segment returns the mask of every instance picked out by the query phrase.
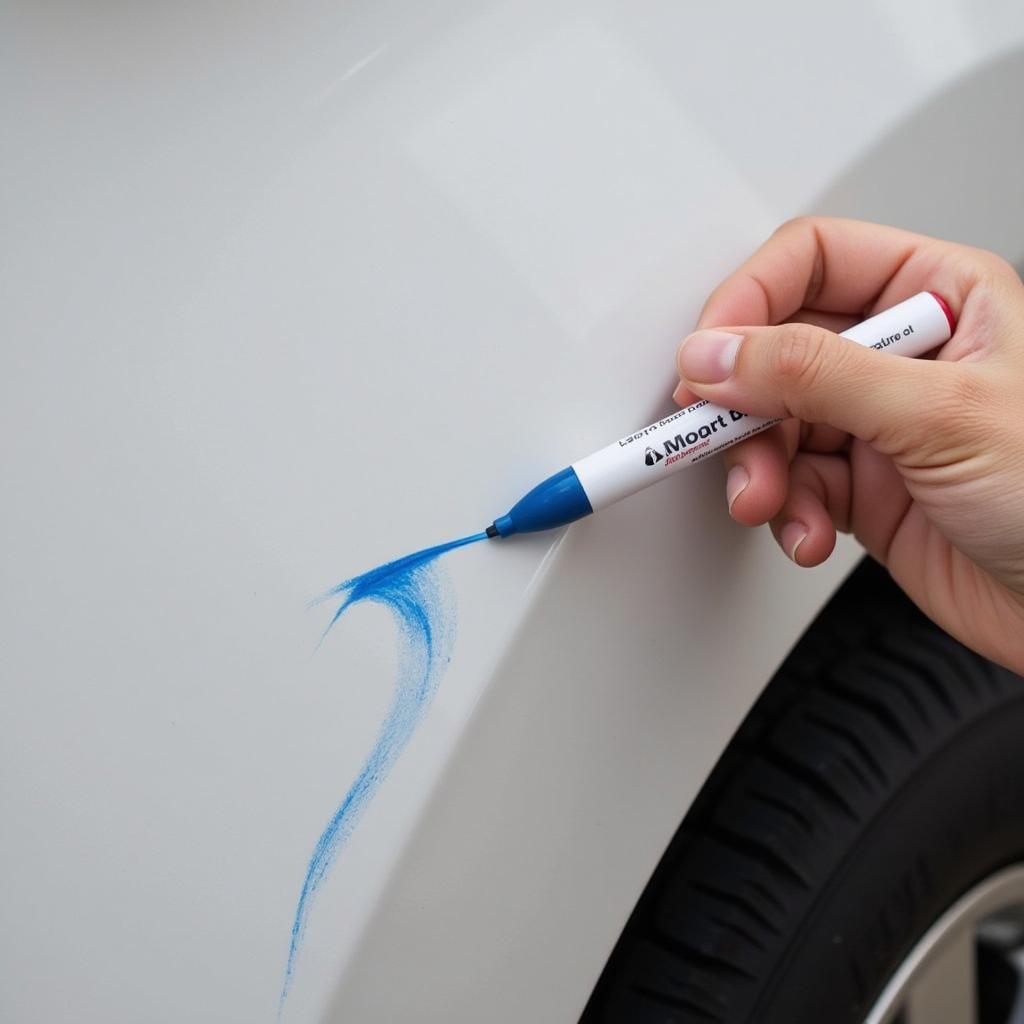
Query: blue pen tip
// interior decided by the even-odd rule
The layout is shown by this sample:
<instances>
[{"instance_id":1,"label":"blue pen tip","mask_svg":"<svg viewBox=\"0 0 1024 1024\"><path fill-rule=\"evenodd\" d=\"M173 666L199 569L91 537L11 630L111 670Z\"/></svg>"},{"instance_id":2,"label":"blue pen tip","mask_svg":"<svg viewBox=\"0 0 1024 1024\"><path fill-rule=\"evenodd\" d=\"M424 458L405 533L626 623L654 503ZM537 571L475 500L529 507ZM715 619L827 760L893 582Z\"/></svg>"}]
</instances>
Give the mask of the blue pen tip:
<instances>
[{"instance_id":1,"label":"blue pen tip","mask_svg":"<svg viewBox=\"0 0 1024 1024\"><path fill-rule=\"evenodd\" d=\"M506 537L519 531L517 526L510 513L497 518L492 525L487 528L486 532L487 538L502 537Z\"/></svg>"}]
</instances>

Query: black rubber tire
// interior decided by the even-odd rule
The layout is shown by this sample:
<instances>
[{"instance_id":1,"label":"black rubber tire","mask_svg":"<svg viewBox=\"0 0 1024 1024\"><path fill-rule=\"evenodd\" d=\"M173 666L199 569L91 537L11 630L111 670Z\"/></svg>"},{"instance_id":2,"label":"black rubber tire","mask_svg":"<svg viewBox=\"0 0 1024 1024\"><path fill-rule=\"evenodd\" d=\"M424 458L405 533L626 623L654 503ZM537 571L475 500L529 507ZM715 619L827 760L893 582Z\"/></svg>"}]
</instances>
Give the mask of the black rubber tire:
<instances>
[{"instance_id":1,"label":"black rubber tire","mask_svg":"<svg viewBox=\"0 0 1024 1024\"><path fill-rule=\"evenodd\" d=\"M862 1021L890 975L929 926L969 887L1003 866L1024 861L1024 680L968 651L919 614L874 562L865 562L854 572L801 640L748 716L693 805L637 904L583 1014L582 1024L850 1024Z\"/></svg>"}]
</instances>

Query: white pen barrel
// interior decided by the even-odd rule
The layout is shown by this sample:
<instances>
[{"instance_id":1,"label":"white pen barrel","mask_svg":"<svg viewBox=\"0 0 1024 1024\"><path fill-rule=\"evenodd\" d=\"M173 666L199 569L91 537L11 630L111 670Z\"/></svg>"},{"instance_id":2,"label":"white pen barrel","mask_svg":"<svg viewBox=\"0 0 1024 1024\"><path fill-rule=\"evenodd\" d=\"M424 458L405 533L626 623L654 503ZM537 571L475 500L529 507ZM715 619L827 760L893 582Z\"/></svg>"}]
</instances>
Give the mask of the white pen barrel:
<instances>
[{"instance_id":1,"label":"white pen barrel","mask_svg":"<svg viewBox=\"0 0 1024 1024\"><path fill-rule=\"evenodd\" d=\"M595 511L657 482L667 474L700 461L778 422L723 408L701 401L678 411L576 462L572 466ZM842 336L865 346L904 356L921 355L948 340L952 332L950 320L942 303L932 293L922 292L843 332Z\"/></svg>"}]
</instances>

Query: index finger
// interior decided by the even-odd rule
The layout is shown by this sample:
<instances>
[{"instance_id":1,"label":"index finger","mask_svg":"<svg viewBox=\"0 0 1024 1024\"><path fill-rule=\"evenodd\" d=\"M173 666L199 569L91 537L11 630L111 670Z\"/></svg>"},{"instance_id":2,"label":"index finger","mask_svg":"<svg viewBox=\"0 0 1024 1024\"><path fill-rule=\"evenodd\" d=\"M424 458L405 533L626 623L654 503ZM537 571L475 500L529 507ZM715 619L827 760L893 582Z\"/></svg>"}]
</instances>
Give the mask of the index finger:
<instances>
[{"instance_id":1,"label":"index finger","mask_svg":"<svg viewBox=\"0 0 1024 1024\"><path fill-rule=\"evenodd\" d=\"M860 221L825 217L801 217L784 224L736 271L716 288L702 310L698 327L735 324L758 325L781 323L802 308L837 313L858 313L871 311L893 277L927 246L936 244L933 239L897 228Z\"/></svg>"}]
</instances>

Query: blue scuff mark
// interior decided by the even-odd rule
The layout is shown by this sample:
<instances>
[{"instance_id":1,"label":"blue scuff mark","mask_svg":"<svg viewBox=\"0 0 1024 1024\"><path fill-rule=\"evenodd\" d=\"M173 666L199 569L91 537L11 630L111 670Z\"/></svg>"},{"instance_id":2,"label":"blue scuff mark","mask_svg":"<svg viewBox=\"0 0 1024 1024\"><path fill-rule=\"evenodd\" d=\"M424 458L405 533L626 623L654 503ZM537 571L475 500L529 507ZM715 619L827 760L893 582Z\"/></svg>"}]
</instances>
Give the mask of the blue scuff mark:
<instances>
[{"instance_id":1,"label":"blue scuff mark","mask_svg":"<svg viewBox=\"0 0 1024 1024\"><path fill-rule=\"evenodd\" d=\"M315 845L297 904L279 1007L279 1014L287 998L312 901L344 843L348 840L358 820L407 743L433 697L451 655L455 634L455 603L445 577L437 571L436 561L443 553L487 538L484 532L412 553L342 582L311 603L316 604L338 598L342 600L321 637L321 643L344 612L360 602L374 602L386 606L394 617L400 641L399 665L393 701L362 768Z\"/></svg>"}]
</instances>

